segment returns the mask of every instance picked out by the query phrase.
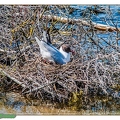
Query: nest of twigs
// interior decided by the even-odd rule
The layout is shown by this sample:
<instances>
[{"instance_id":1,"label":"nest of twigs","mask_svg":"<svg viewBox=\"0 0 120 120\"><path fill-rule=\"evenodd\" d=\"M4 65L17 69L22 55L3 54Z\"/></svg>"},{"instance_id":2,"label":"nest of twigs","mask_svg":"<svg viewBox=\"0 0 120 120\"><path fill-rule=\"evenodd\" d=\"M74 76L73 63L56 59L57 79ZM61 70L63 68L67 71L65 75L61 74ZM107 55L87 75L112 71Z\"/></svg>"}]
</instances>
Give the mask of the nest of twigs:
<instances>
[{"instance_id":1,"label":"nest of twigs","mask_svg":"<svg viewBox=\"0 0 120 120\"><path fill-rule=\"evenodd\" d=\"M25 60L23 67L20 66L18 61L11 67L7 67L5 71L11 76L17 80L18 80L18 84L19 83L23 86L22 90L22 94L25 94L34 95L34 97L36 97L40 98L49 97L53 99L58 98L63 98L68 99L68 97L70 94L71 93L77 91L79 88L77 84L77 81L81 81L80 77L82 74L82 72L80 76L80 74L79 70L78 72L76 66L80 64L79 61L79 59L74 60L69 63L65 65L60 65L54 64L44 63L41 57L36 53L34 53L34 58L33 55L31 60L26 53L25 58L26 62Z\"/></svg>"}]
</instances>

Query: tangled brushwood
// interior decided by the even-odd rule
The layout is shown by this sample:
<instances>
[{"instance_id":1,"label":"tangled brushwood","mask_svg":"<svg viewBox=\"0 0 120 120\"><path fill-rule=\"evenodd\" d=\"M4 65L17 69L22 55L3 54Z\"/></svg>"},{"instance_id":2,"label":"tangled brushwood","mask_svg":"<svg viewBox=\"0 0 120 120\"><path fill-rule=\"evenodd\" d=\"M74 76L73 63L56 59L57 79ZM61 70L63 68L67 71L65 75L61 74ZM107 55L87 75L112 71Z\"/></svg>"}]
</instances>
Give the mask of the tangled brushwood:
<instances>
[{"instance_id":1,"label":"tangled brushwood","mask_svg":"<svg viewBox=\"0 0 120 120\"><path fill-rule=\"evenodd\" d=\"M83 95L89 96L102 95L109 95L115 98L120 98L120 59L119 38L118 40L119 29L115 27L106 26L106 27L99 24L92 23L90 16L78 19L69 19L68 15L75 10L69 6L47 5L38 5L34 6L30 5L25 6L19 5L1 5L0 8L1 13L0 14L1 18L0 19L0 35L0 71L1 77L0 82L3 83L3 81L7 85L6 90L7 91L19 89L19 92L24 95L42 99L61 100L69 100L72 93L78 93L82 90ZM37 36L42 40L42 29L46 29L50 27L50 33L52 44L58 48L64 43L69 43L73 48L76 52L75 56L71 56L71 62L64 65L59 65L49 64L44 63L40 55L39 47L35 41L34 37ZM106 5L104 12L108 13L110 10ZM101 36L104 34L109 34L108 39ZM94 15L94 12L89 13ZM105 42L106 46L103 44Z\"/></svg>"}]
</instances>

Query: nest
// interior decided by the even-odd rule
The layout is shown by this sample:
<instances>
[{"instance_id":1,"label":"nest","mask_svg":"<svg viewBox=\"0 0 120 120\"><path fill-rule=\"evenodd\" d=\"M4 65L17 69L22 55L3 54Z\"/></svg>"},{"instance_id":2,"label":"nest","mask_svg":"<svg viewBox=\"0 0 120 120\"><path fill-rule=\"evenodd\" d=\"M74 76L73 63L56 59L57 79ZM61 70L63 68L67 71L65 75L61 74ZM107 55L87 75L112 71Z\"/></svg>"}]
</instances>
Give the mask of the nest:
<instances>
[{"instance_id":1,"label":"nest","mask_svg":"<svg viewBox=\"0 0 120 120\"><path fill-rule=\"evenodd\" d=\"M80 72L78 68L76 68L79 64L79 59L74 60L67 64L63 65L52 64L46 63L43 62L41 57L37 54L34 54L34 57L30 60L26 54L25 57L26 60L23 66L22 67L17 64L19 63L13 64L15 65L11 67L7 67L5 71L11 76L17 80L18 82L22 87L22 94L25 94L34 95L34 97L42 98L45 97L49 97L53 99L57 98L62 99L60 98L68 99L68 97L70 94L71 93L77 91L79 88L77 84L77 81L81 81L80 77L82 74L80 76Z\"/></svg>"}]
</instances>

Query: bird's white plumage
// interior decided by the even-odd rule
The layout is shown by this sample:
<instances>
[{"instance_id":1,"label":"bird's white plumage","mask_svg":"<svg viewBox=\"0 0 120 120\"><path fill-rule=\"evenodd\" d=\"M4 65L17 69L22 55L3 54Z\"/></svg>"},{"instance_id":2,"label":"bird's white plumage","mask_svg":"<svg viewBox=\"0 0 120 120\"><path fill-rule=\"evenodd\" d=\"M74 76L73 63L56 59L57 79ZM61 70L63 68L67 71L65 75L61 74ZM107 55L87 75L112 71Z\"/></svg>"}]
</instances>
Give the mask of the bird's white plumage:
<instances>
[{"instance_id":1,"label":"bird's white plumage","mask_svg":"<svg viewBox=\"0 0 120 120\"><path fill-rule=\"evenodd\" d=\"M68 53L64 51L63 50L61 46L59 50L65 58L65 61L66 63L70 61L70 53Z\"/></svg>"}]
</instances>

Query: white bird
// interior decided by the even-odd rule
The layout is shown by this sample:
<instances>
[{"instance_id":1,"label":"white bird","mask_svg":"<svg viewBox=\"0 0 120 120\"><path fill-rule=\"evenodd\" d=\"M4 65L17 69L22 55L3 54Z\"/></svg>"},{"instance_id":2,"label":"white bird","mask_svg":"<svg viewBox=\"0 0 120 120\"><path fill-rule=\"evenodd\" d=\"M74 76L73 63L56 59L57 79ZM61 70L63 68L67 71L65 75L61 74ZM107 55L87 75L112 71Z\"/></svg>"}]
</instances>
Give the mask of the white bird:
<instances>
[{"instance_id":1,"label":"white bird","mask_svg":"<svg viewBox=\"0 0 120 120\"><path fill-rule=\"evenodd\" d=\"M60 48L59 50L52 45L51 43L49 34L46 33L46 31L43 31L43 38L44 39L40 40L36 37L35 38L37 43L38 43L40 50L41 56L45 59L49 60L49 61L54 63L61 64L61 65L64 64L68 63L70 60L70 53L71 51L73 55L74 54L74 50L73 52L68 44L63 44Z\"/></svg>"}]
</instances>

